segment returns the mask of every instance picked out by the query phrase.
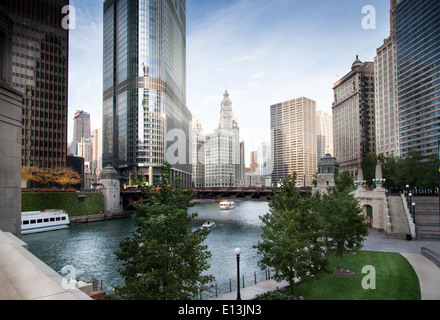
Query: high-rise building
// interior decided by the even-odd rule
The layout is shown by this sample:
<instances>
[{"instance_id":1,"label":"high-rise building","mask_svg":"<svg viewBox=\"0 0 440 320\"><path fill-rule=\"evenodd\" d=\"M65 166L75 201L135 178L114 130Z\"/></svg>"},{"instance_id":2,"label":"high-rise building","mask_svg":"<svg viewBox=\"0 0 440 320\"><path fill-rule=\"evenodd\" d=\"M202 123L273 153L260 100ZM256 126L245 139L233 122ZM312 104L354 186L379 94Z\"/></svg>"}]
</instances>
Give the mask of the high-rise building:
<instances>
[{"instance_id":1,"label":"high-rise building","mask_svg":"<svg viewBox=\"0 0 440 320\"><path fill-rule=\"evenodd\" d=\"M376 153L385 155L398 157L400 155L399 140L399 115L397 89L397 74L396 53L395 34L384 40L384 44L378 48L374 63L375 73L375 114L376 136Z\"/></svg>"},{"instance_id":2,"label":"high-rise building","mask_svg":"<svg viewBox=\"0 0 440 320\"><path fill-rule=\"evenodd\" d=\"M205 187L205 137L203 132L203 128L201 124L197 118L193 116L192 125L192 184L196 187Z\"/></svg>"},{"instance_id":3,"label":"high-rise building","mask_svg":"<svg viewBox=\"0 0 440 320\"><path fill-rule=\"evenodd\" d=\"M240 152L245 148L240 144L239 137L239 131L237 119L235 119L232 110L232 103L229 97L229 93L225 91L221 105L220 119L218 129L213 133L206 136L205 151L205 187L234 187L242 185L244 178L244 165L243 156Z\"/></svg>"},{"instance_id":4,"label":"high-rise building","mask_svg":"<svg viewBox=\"0 0 440 320\"><path fill-rule=\"evenodd\" d=\"M93 173L96 174L100 174L103 168L102 165L102 128L98 128L98 129L93 130L92 137L92 163Z\"/></svg>"},{"instance_id":5,"label":"high-rise building","mask_svg":"<svg viewBox=\"0 0 440 320\"><path fill-rule=\"evenodd\" d=\"M146 180L153 183L153 177L159 177L160 168L165 160L173 166L172 179L180 177L184 186L190 186L192 168L190 162L191 113L186 106L186 0L105 0L104 5L104 33L103 120L103 166L111 165L118 170L120 175L128 178L130 172L150 177Z\"/></svg>"},{"instance_id":6,"label":"high-rise building","mask_svg":"<svg viewBox=\"0 0 440 320\"><path fill-rule=\"evenodd\" d=\"M440 1L424 0L402 0L392 3L392 20L396 34L398 94L400 149L400 157L407 157L410 151L418 151L425 157L438 153L438 143L440 136L440 52L439 48L440 36Z\"/></svg>"},{"instance_id":7,"label":"high-rise building","mask_svg":"<svg viewBox=\"0 0 440 320\"><path fill-rule=\"evenodd\" d=\"M77 110L75 114L73 120L73 141L76 142L81 142L82 138L89 139L91 138L91 131L90 114L84 111Z\"/></svg>"},{"instance_id":8,"label":"high-rise building","mask_svg":"<svg viewBox=\"0 0 440 320\"><path fill-rule=\"evenodd\" d=\"M327 154L334 154L333 147L333 125L332 116L325 112L321 111L316 111L317 143L317 157L318 161Z\"/></svg>"},{"instance_id":9,"label":"high-rise building","mask_svg":"<svg viewBox=\"0 0 440 320\"><path fill-rule=\"evenodd\" d=\"M19 0L2 0L0 6L4 7L8 13L9 18L12 22L12 86L23 94L22 153L22 165L50 168L62 167L66 166L67 140L68 69L69 31L61 26L64 17L62 8L69 4L69 0L37 0L33 1Z\"/></svg>"},{"instance_id":10,"label":"high-rise building","mask_svg":"<svg viewBox=\"0 0 440 320\"><path fill-rule=\"evenodd\" d=\"M258 148L258 156L259 174L268 178L271 175L272 171L271 160L270 156L271 156L270 144L266 142L262 142Z\"/></svg>"},{"instance_id":11,"label":"high-rise building","mask_svg":"<svg viewBox=\"0 0 440 320\"><path fill-rule=\"evenodd\" d=\"M334 155L339 163L341 172L345 171L349 171L352 176L356 176L363 159L370 152L375 152L374 85L374 62L361 62L357 56L355 61L352 65L351 71L334 84L334 100L332 109L333 115Z\"/></svg>"},{"instance_id":12,"label":"high-rise building","mask_svg":"<svg viewBox=\"0 0 440 320\"><path fill-rule=\"evenodd\" d=\"M272 105L271 110L271 160L273 163L272 182L275 186L282 180L295 172L297 173L297 182L298 186L312 184L313 178L317 171L317 153L316 114L316 102L304 97L299 98Z\"/></svg>"}]
</instances>

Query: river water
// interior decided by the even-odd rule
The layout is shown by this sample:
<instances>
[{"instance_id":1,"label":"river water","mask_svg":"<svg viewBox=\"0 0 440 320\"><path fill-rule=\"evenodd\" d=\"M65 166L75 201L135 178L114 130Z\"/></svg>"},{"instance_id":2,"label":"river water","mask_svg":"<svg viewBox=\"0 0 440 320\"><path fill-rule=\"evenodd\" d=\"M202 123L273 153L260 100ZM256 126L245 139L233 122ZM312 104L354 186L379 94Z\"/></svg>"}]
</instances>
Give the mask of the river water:
<instances>
[{"instance_id":1,"label":"river water","mask_svg":"<svg viewBox=\"0 0 440 320\"><path fill-rule=\"evenodd\" d=\"M122 280L118 272L120 264L117 260L114 252L118 250L120 241L130 236L134 229L134 224L131 218L112 220L72 226L67 229L56 231L22 236L22 240L28 244L29 251L57 272L64 276L61 270L66 266L74 267L75 277L85 281L89 281L93 278L103 281L103 289L108 292L114 287L122 284ZM252 247L261 239L262 225L260 217L269 211L268 202L237 201L234 209L225 211L219 209L218 202L199 204L191 208L189 212L198 212L198 217L191 222L192 227L199 228L208 220L216 222L216 226L212 228L206 242L208 249L213 254L210 263L211 267L207 273L213 275L217 282L227 281L231 278L236 277L236 257L234 251L238 246L242 249L240 268L242 274L249 274L259 270L258 262L259 258Z\"/></svg>"}]
</instances>

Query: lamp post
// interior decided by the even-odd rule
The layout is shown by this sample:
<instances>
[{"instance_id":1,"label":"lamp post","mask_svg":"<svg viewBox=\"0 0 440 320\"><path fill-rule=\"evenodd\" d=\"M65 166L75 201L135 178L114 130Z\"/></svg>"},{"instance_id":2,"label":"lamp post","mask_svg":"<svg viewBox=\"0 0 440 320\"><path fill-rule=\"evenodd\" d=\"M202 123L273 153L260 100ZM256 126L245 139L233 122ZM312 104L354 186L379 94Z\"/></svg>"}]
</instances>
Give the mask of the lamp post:
<instances>
[{"instance_id":1,"label":"lamp post","mask_svg":"<svg viewBox=\"0 0 440 320\"><path fill-rule=\"evenodd\" d=\"M415 214L415 210L416 204L414 201L412 204L412 215L414 224L416 224Z\"/></svg>"},{"instance_id":2,"label":"lamp post","mask_svg":"<svg viewBox=\"0 0 440 320\"><path fill-rule=\"evenodd\" d=\"M239 248L238 248L234 250L236 251L235 252L237 260L237 300L241 300L240 289L240 271L239 266L240 256L242 252L243 251Z\"/></svg>"},{"instance_id":3,"label":"lamp post","mask_svg":"<svg viewBox=\"0 0 440 320\"><path fill-rule=\"evenodd\" d=\"M408 207L411 203L412 205L411 196L412 198L412 193L410 192L408 195Z\"/></svg>"}]
</instances>

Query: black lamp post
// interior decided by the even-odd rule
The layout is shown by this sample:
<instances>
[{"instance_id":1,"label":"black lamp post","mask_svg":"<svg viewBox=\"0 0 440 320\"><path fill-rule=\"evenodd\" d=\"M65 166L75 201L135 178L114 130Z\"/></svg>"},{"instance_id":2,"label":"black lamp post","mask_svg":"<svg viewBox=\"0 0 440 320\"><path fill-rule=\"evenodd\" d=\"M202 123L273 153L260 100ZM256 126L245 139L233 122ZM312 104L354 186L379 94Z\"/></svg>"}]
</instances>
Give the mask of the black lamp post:
<instances>
[{"instance_id":1,"label":"black lamp post","mask_svg":"<svg viewBox=\"0 0 440 320\"><path fill-rule=\"evenodd\" d=\"M409 194L408 192L408 205L409 207L412 203L411 199L412 195L411 191Z\"/></svg>"},{"instance_id":2,"label":"black lamp post","mask_svg":"<svg viewBox=\"0 0 440 320\"><path fill-rule=\"evenodd\" d=\"M241 300L240 289L240 272L239 265L240 257L242 250L240 248L236 248L238 249L235 249L235 253L237 258L237 300Z\"/></svg>"},{"instance_id":3,"label":"black lamp post","mask_svg":"<svg viewBox=\"0 0 440 320\"><path fill-rule=\"evenodd\" d=\"M412 204L412 211L413 221L415 225L416 223L415 214L415 210L416 204L414 201Z\"/></svg>"}]
</instances>

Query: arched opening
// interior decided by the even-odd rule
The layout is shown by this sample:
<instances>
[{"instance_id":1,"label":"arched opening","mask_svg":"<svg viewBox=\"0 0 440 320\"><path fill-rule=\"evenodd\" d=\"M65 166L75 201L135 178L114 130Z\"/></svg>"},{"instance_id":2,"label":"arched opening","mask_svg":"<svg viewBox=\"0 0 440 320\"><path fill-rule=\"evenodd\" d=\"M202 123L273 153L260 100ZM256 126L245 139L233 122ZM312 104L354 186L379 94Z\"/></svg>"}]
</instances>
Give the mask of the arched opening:
<instances>
[{"instance_id":1,"label":"arched opening","mask_svg":"<svg viewBox=\"0 0 440 320\"><path fill-rule=\"evenodd\" d=\"M365 205L363 208L364 214L366 218L367 225L370 227L372 227L373 223L373 208L369 205Z\"/></svg>"}]
</instances>

